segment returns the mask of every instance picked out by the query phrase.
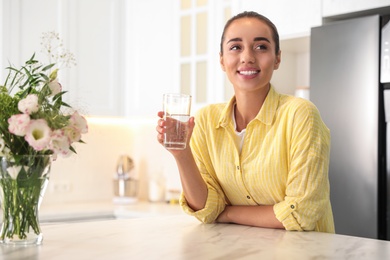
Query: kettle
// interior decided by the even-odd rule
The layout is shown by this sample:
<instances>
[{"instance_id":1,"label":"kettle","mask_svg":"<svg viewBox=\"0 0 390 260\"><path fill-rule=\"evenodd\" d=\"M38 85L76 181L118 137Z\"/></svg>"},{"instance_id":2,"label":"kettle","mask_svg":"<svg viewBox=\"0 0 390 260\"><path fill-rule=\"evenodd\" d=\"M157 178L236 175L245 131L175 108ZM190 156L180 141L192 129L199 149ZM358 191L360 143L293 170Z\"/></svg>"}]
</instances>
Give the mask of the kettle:
<instances>
[{"instance_id":1,"label":"kettle","mask_svg":"<svg viewBox=\"0 0 390 260\"><path fill-rule=\"evenodd\" d=\"M116 167L116 173L114 177L114 202L125 203L129 203L137 201L138 189L138 181L135 175L134 168L134 163L132 159L126 155L122 155L118 159Z\"/></svg>"}]
</instances>

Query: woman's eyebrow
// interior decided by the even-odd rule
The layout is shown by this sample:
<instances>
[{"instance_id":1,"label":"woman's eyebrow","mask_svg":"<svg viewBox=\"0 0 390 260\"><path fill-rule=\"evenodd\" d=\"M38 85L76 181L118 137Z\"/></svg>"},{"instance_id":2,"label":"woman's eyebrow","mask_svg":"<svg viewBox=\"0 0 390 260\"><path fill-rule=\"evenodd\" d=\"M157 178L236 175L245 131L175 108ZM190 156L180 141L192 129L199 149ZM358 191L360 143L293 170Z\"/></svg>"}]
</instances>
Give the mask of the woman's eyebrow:
<instances>
[{"instance_id":1,"label":"woman's eyebrow","mask_svg":"<svg viewBox=\"0 0 390 260\"><path fill-rule=\"evenodd\" d=\"M255 36L254 41L265 41L270 43L270 40L268 38L264 37L256 37Z\"/></svg>"},{"instance_id":2,"label":"woman's eyebrow","mask_svg":"<svg viewBox=\"0 0 390 260\"><path fill-rule=\"evenodd\" d=\"M234 42L241 42L242 40L243 39L236 37L238 38L233 38L228 41L227 42L227 43Z\"/></svg>"},{"instance_id":3,"label":"woman's eyebrow","mask_svg":"<svg viewBox=\"0 0 390 260\"><path fill-rule=\"evenodd\" d=\"M256 37L255 36L254 41L265 41L270 43L270 40L268 38L264 37ZM241 38L237 37L238 38L233 38L228 41L227 42L227 43L234 42L241 42L242 40Z\"/></svg>"}]
</instances>

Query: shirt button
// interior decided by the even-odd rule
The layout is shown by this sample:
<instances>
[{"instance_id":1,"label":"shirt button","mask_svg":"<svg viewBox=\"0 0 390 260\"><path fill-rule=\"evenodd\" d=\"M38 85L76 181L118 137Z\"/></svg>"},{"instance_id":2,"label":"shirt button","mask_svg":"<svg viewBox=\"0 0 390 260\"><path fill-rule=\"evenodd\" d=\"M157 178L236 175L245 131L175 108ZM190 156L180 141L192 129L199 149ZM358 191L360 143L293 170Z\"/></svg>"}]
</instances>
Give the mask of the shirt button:
<instances>
[{"instance_id":1,"label":"shirt button","mask_svg":"<svg viewBox=\"0 0 390 260\"><path fill-rule=\"evenodd\" d=\"M293 209L296 207L294 205L290 205L290 208Z\"/></svg>"},{"instance_id":2,"label":"shirt button","mask_svg":"<svg viewBox=\"0 0 390 260\"><path fill-rule=\"evenodd\" d=\"M240 166L237 166L237 170L240 170Z\"/></svg>"},{"instance_id":3,"label":"shirt button","mask_svg":"<svg viewBox=\"0 0 390 260\"><path fill-rule=\"evenodd\" d=\"M247 198L248 199L252 198L248 195Z\"/></svg>"}]
</instances>

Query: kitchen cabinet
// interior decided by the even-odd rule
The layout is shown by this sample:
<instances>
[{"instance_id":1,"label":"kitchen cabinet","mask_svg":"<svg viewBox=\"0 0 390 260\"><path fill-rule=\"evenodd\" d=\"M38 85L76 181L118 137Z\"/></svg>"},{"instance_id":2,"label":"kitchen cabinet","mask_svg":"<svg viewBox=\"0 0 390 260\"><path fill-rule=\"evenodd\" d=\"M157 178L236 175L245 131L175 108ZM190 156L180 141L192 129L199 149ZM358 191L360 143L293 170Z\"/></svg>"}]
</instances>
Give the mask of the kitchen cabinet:
<instances>
[{"instance_id":1,"label":"kitchen cabinet","mask_svg":"<svg viewBox=\"0 0 390 260\"><path fill-rule=\"evenodd\" d=\"M225 76L220 67L219 58L220 39L224 24L232 15L232 7L231 0L208 0L198 1L184 0L176 2L176 9L175 16L178 35L178 46L177 59L179 75L175 81L179 87L178 91L192 95L193 106L192 104L193 114L199 108L209 103L223 102L230 99L233 94L232 86L226 84Z\"/></svg>"},{"instance_id":2,"label":"kitchen cabinet","mask_svg":"<svg viewBox=\"0 0 390 260\"><path fill-rule=\"evenodd\" d=\"M2 40L1 57L2 79L5 73L3 69L7 66L9 61L16 66L22 65L35 53L40 62L47 63L52 62L41 51L41 37L44 32L57 32L63 41L63 48L74 54L76 59L77 65L70 68L60 68L59 79L64 91L69 91L64 96L65 101L85 115L122 115L124 101L122 93L124 87L123 80L120 76L121 71L114 68L120 68L123 57L121 46L124 37L121 31L121 22L124 16L120 2L113 0L103 0L99 1L87 0L76 1L24 0L17 1L3 0L1 12L2 22L1 26Z\"/></svg>"},{"instance_id":3,"label":"kitchen cabinet","mask_svg":"<svg viewBox=\"0 0 390 260\"><path fill-rule=\"evenodd\" d=\"M264 15L270 19L277 26L281 40L301 37L310 35L310 27L319 26L322 24L321 7L321 0L265 0L261 1L255 0L240 0L238 7L240 11L248 10L252 10Z\"/></svg>"},{"instance_id":4,"label":"kitchen cabinet","mask_svg":"<svg viewBox=\"0 0 390 260\"><path fill-rule=\"evenodd\" d=\"M286 0L271 1L235 0L204 1L200 2L200 11L208 16L206 37L207 53L190 58L180 56L180 11L181 1L163 1L155 0L133 1L101 0L102 1L86 0L52 1L47 0L3 0L0 4L0 32L2 40L0 47L0 79L5 77L4 69L10 60L15 65L22 64L35 52L40 55L40 37L43 32L58 31L64 42L64 46L76 55L77 67L61 70L59 76L64 89L69 92L64 96L65 100L83 114L91 116L152 117L161 109L161 97L164 92L176 92L183 91L183 87L190 85L190 90L195 99L193 112L207 103L221 102L231 98L232 88L219 68L218 55L219 37L226 19L241 10L255 10L269 17L278 26L282 41L286 40L285 45L297 37L308 36L310 27L320 23L319 0L294 1L293 4ZM294 72L280 69L275 77L276 85L282 85L286 93L293 94L293 89L298 83ZM284 51L284 64L297 64L297 50ZM204 74L191 71L190 76L184 77L183 70L187 64L192 64L192 68L203 68ZM286 14L291 10L296 10L297 15ZM191 42L198 42L193 32ZM279 81L292 82L293 88L284 83ZM195 15L199 14L197 9L192 11ZM198 82L194 75L203 80ZM280 9L280 5L289 7ZM291 17L287 22L285 17Z\"/></svg>"},{"instance_id":5,"label":"kitchen cabinet","mask_svg":"<svg viewBox=\"0 0 390 260\"><path fill-rule=\"evenodd\" d=\"M152 118L161 107L161 97L164 92L178 92L188 85L194 97L194 111L207 103L223 102L232 96L232 88L219 68L218 57L219 37L226 19L232 15L244 10L254 10L270 18L278 28L283 52L283 65L275 74L274 81L276 86L281 86L281 92L293 94L296 86L306 86L308 82L308 61L310 28L322 25L322 18L353 12L390 6L390 0L355 1L351 0L206 0L201 1L153 0L134 1L116 0L58 0L1 0L0 5L0 69L0 82L5 78L5 69L9 61L16 65L21 65L35 52L40 53L40 37L43 32L52 31L59 32L65 47L75 54L77 61L77 67L61 70L59 76L64 89L69 92L64 97L66 101L86 115L95 116L144 117ZM187 11L182 12L181 3L201 5L199 10L190 10L195 15L207 15L207 33L206 37L207 53L194 56L180 56L180 19ZM193 29L191 42L197 42L196 35L197 31ZM194 75L198 75L201 80L194 80ZM186 75L186 70L191 71L190 76ZM207 87L198 88L196 84ZM191 64L191 70L187 65Z\"/></svg>"},{"instance_id":6,"label":"kitchen cabinet","mask_svg":"<svg viewBox=\"0 0 390 260\"><path fill-rule=\"evenodd\" d=\"M372 9L376 9L386 7L390 7L390 0L369 0L371 1L363 0L322 0L322 6L323 14L322 12L323 17L329 17L348 14L358 12L363 12Z\"/></svg>"},{"instance_id":7,"label":"kitchen cabinet","mask_svg":"<svg viewBox=\"0 0 390 260\"><path fill-rule=\"evenodd\" d=\"M92 0L72 0L62 1L40 0L2 0L0 4L0 33L2 41L0 47L0 79L3 80L6 76L4 68L8 66L9 61L16 66L20 66L36 52L38 58L42 61L47 61L46 57L41 54L40 38L43 32L57 31L64 42L64 47L76 55L77 64L74 68L60 70L59 77L64 90L69 92L64 96L65 101L77 109L83 114L91 116L137 116L154 115L161 107L161 97L163 92L174 91L174 50L177 46L171 45L175 40L172 14L174 1L146 0L142 1Z\"/></svg>"}]
</instances>

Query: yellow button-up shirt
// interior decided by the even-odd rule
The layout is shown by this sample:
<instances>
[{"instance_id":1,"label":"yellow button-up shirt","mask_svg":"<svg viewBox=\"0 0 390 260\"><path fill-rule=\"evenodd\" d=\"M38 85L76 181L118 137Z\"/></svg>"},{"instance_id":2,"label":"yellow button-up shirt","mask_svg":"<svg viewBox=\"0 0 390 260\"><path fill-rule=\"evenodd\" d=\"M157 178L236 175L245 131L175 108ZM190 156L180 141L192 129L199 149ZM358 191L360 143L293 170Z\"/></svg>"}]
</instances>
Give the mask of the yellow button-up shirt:
<instances>
[{"instance_id":1,"label":"yellow button-up shirt","mask_svg":"<svg viewBox=\"0 0 390 260\"><path fill-rule=\"evenodd\" d=\"M227 104L213 104L199 110L195 119L196 124L191 140L191 148L200 172L208 187L208 196L205 208L194 212L187 204L183 194L180 202L185 212L196 217L204 223L213 223L227 205L273 205L274 212L277 219L282 222L286 230L311 230L334 233L334 225L330 199L330 192L328 175L330 144L330 131L323 122L317 109L310 101L278 93L271 87L262 107L255 119L247 125L241 153L236 144L236 135L232 113L235 97Z\"/></svg>"}]
</instances>

